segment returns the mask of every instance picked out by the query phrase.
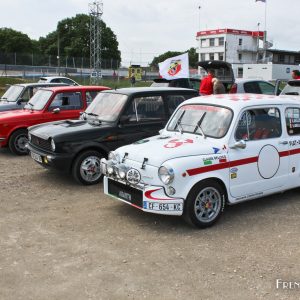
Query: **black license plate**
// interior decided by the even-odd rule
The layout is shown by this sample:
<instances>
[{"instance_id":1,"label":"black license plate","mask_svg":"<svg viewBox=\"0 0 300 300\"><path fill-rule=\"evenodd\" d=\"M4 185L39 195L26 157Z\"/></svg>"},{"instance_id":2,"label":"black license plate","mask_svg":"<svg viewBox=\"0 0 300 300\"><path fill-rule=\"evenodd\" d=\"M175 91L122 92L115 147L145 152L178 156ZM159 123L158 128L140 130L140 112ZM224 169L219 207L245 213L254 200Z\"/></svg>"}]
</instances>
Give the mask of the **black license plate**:
<instances>
[{"instance_id":1,"label":"black license plate","mask_svg":"<svg viewBox=\"0 0 300 300\"><path fill-rule=\"evenodd\" d=\"M125 201L133 204L141 208L143 207L143 192L130 186L121 183L110 179L108 179L108 193L121 199L125 200Z\"/></svg>"}]
</instances>

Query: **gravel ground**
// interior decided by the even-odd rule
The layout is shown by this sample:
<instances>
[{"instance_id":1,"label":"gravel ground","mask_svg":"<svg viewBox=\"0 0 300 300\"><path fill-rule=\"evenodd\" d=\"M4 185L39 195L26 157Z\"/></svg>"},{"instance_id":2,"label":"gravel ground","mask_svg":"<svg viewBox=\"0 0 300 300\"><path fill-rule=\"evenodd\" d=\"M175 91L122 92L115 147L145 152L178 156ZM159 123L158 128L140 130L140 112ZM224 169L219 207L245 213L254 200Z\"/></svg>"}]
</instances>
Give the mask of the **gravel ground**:
<instances>
[{"instance_id":1,"label":"gravel ground","mask_svg":"<svg viewBox=\"0 0 300 300\"><path fill-rule=\"evenodd\" d=\"M300 282L300 204L299 189L227 208L222 218L214 227L204 230L198 230L187 226L181 218L147 214L103 195L102 184L88 187L78 185L68 176L41 168L28 157L15 157L5 149L0 149L0 299L65 299L222 299L300 299L300 289L276 289L276 279L287 281Z\"/></svg>"}]
</instances>

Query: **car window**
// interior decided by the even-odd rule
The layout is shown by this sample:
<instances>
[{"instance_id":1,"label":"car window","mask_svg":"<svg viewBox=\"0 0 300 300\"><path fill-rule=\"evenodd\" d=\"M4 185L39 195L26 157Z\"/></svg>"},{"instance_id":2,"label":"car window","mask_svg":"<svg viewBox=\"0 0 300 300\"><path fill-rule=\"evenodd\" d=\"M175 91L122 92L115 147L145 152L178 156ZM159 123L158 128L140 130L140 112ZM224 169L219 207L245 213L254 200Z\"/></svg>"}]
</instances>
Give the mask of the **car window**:
<instances>
[{"instance_id":1,"label":"car window","mask_svg":"<svg viewBox=\"0 0 300 300\"><path fill-rule=\"evenodd\" d=\"M17 100L24 89L24 87L22 86L17 85L13 85L8 88L8 89L3 95L1 98L1 100L4 100L10 102L15 102Z\"/></svg>"},{"instance_id":2,"label":"car window","mask_svg":"<svg viewBox=\"0 0 300 300\"><path fill-rule=\"evenodd\" d=\"M134 99L133 100L127 109L124 116L128 116L128 121L131 122L138 122L158 120L162 120L166 118L162 96L147 96L143 97L139 97Z\"/></svg>"},{"instance_id":3,"label":"car window","mask_svg":"<svg viewBox=\"0 0 300 300\"><path fill-rule=\"evenodd\" d=\"M182 95L169 95L167 96L166 97L166 101L169 113L170 114L172 114L175 110L179 104L180 104L187 99Z\"/></svg>"},{"instance_id":4,"label":"car window","mask_svg":"<svg viewBox=\"0 0 300 300\"><path fill-rule=\"evenodd\" d=\"M281 136L282 130L281 126L280 113L278 109L273 107L268 108L247 110L242 113L239 120L235 133L235 140L241 140L241 139L249 141L253 140L257 140L273 138Z\"/></svg>"},{"instance_id":5,"label":"car window","mask_svg":"<svg viewBox=\"0 0 300 300\"><path fill-rule=\"evenodd\" d=\"M86 97L87 105L90 105L91 103L100 91L86 91Z\"/></svg>"},{"instance_id":6,"label":"car window","mask_svg":"<svg viewBox=\"0 0 300 300\"><path fill-rule=\"evenodd\" d=\"M275 86L269 83L265 82L261 82L263 81L257 83L262 94L274 95L275 93Z\"/></svg>"},{"instance_id":7,"label":"car window","mask_svg":"<svg viewBox=\"0 0 300 300\"><path fill-rule=\"evenodd\" d=\"M32 88L28 87L30 88L25 89L23 93L20 97L22 100L27 102L33 95L33 93Z\"/></svg>"},{"instance_id":8,"label":"car window","mask_svg":"<svg viewBox=\"0 0 300 300\"><path fill-rule=\"evenodd\" d=\"M53 110L55 108L59 108L62 110L76 110L81 109L83 108L82 97L81 92L66 92L64 93L58 93L54 98L51 103L49 107L49 110Z\"/></svg>"},{"instance_id":9,"label":"car window","mask_svg":"<svg viewBox=\"0 0 300 300\"><path fill-rule=\"evenodd\" d=\"M291 107L292 108L287 108L285 112L285 117L286 121L287 131L289 135L299 135L300 133L300 109Z\"/></svg>"},{"instance_id":10,"label":"car window","mask_svg":"<svg viewBox=\"0 0 300 300\"><path fill-rule=\"evenodd\" d=\"M257 83L258 82L245 82L244 85L244 89L245 93L251 93L260 94L261 92Z\"/></svg>"},{"instance_id":11,"label":"car window","mask_svg":"<svg viewBox=\"0 0 300 300\"><path fill-rule=\"evenodd\" d=\"M51 83L62 83L61 79L57 78L55 78L51 80Z\"/></svg>"},{"instance_id":12,"label":"car window","mask_svg":"<svg viewBox=\"0 0 300 300\"><path fill-rule=\"evenodd\" d=\"M60 81L59 82L65 83L69 85L74 85L74 82L71 80L67 78L60 78Z\"/></svg>"}]
</instances>

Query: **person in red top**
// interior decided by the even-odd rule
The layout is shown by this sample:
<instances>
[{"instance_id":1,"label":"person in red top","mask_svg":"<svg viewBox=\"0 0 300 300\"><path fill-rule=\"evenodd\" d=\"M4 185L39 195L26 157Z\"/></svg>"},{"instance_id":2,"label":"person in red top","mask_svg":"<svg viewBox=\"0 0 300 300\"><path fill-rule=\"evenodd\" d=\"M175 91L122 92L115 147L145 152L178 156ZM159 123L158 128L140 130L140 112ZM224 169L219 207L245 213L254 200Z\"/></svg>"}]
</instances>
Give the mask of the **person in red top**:
<instances>
[{"instance_id":1,"label":"person in red top","mask_svg":"<svg viewBox=\"0 0 300 300\"><path fill-rule=\"evenodd\" d=\"M300 71L298 70L293 70L291 74L293 80L294 79L300 80Z\"/></svg>"},{"instance_id":2,"label":"person in red top","mask_svg":"<svg viewBox=\"0 0 300 300\"><path fill-rule=\"evenodd\" d=\"M209 95L213 94L213 84L212 80L215 76L214 70L210 69L208 71L208 75L201 80L199 92L200 95Z\"/></svg>"}]
</instances>

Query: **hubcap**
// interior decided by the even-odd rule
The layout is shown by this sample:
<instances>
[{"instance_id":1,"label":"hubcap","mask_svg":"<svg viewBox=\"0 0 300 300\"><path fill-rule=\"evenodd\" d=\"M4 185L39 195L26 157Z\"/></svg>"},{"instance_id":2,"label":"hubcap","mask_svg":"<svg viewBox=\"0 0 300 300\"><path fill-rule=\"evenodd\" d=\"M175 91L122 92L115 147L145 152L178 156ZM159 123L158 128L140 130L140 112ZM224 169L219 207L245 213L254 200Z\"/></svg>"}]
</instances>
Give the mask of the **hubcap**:
<instances>
[{"instance_id":1,"label":"hubcap","mask_svg":"<svg viewBox=\"0 0 300 300\"><path fill-rule=\"evenodd\" d=\"M27 150L25 146L28 142L28 138L27 136L22 134L23 135L18 135L15 140L14 142L15 148L16 148L18 152L23 153L27 152Z\"/></svg>"},{"instance_id":2,"label":"hubcap","mask_svg":"<svg viewBox=\"0 0 300 300\"><path fill-rule=\"evenodd\" d=\"M92 182L97 180L101 177L100 166L100 158L95 156L89 156L82 161L80 168L80 174L83 179L87 182Z\"/></svg>"},{"instance_id":3,"label":"hubcap","mask_svg":"<svg viewBox=\"0 0 300 300\"><path fill-rule=\"evenodd\" d=\"M220 211L222 202L222 199L220 194L218 190L212 187L208 187L200 191L196 198L194 206L195 215L199 221L203 222L205 223L210 222L215 219L218 215Z\"/></svg>"}]
</instances>

